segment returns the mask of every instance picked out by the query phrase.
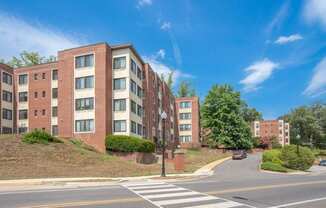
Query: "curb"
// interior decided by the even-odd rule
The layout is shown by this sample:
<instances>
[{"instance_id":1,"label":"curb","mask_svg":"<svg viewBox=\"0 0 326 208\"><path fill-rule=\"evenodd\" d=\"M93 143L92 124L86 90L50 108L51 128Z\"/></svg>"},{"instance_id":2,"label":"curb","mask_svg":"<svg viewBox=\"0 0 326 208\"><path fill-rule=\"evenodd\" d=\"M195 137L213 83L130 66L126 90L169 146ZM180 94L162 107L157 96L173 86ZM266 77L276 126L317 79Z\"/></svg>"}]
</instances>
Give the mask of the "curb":
<instances>
[{"instance_id":1,"label":"curb","mask_svg":"<svg viewBox=\"0 0 326 208\"><path fill-rule=\"evenodd\" d=\"M283 172L279 172L267 170L261 169L261 164L260 162L258 169L259 172L266 173L274 174L283 175L289 175L287 176L294 175L308 175L311 173L302 171L289 172L285 173Z\"/></svg>"},{"instance_id":2,"label":"curb","mask_svg":"<svg viewBox=\"0 0 326 208\"><path fill-rule=\"evenodd\" d=\"M28 179L6 180L0 180L0 186L9 186L32 185L63 185L67 184L71 185L74 183L80 183L82 182L90 184L93 183L99 184L108 185L108 183L113 184L118 184L122 182L129 181L152 179L172 180L173 179L163 178L159 175L151 175L147 176L125 177L118 177L114 178L106 177L96 177L74 178L54 178ZM213 174L213 169L222 163L232 158L227 156L226 158L220 159L210 163L200 168L193 173L175 174L168 174L168 177L192 177L209 176Z\"/></svg>"}]
</instances>

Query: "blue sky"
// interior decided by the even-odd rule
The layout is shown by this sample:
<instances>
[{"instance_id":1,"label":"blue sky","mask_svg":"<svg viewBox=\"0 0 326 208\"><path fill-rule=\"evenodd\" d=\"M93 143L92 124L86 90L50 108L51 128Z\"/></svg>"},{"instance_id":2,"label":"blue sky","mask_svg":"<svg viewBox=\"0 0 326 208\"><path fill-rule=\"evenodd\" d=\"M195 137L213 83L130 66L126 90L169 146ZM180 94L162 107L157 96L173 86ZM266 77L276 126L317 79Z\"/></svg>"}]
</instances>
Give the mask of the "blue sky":
<instances>
[{"instance_id":1,"label":"blue sky","mask_svg":"<svg viewBox=\"0 0 326 208\"><path fill-rule=\"evenodd\" d=\"M326 0L320 0L217 0L198 1L182 0L125 0L121 1L95 0L88 3L60 0L53 1L35 0L24 1L12 0L1 0L0 5L0 57L7 59L23 50L37 51L45 55L55 54L57 50L85 44L105 41L111 44L131 42L139 52L159 73L175 69L175 86L182 80L191 80L202 100L213 84L229 83L242 93L243 98L253 107L261 111L266 119L275 118L300 105L326 100Z\"/></svg>"}]
</instances>

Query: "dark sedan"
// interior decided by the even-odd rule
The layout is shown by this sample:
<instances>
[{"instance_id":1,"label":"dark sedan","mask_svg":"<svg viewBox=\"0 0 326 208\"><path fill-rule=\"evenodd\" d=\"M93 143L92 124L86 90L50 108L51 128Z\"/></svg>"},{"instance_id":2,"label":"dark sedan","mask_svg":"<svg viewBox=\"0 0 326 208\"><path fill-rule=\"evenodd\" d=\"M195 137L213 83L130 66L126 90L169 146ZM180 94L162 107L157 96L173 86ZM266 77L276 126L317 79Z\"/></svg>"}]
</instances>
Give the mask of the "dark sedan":
<instances>
[{"instance_id":1,"label":"dark sedan","mask_svg":"<svg viewBox=\"0 0 326 208\"><path fill-rule=\"evenodd\" d=\"M235 160L240 160L246 158L247 158L247 152L244 150L234 150L233 153L232 159Z\"/></svg>"}]
</instances>

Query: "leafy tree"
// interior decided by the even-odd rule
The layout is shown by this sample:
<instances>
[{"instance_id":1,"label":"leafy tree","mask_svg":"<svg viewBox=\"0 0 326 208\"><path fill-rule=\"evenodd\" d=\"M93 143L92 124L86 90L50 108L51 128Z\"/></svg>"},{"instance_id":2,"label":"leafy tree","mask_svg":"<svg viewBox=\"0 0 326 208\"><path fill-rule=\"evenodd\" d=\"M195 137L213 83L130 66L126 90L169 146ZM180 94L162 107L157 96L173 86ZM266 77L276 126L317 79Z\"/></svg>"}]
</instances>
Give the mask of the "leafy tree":
<instances>
[{"instance_id":1,"label":"leafy tree","mask_svg":"<svg viewBox=\"0 0 326 208\"><path fill-rule=\"evenodd\" d=\"M262 114L255 109L256 108L250 108L243 100L241 103L241 114L243 118L246 122L250 124L254 121L258 120L262 120Z\"/></svg>"},{"instance_id":2,"label":"leafy tree","mask_svg":"<svg viewBox=\"0 0 326 208\"><path fill-rule=\"evenodd\" d=\"M174 71L172 71L168 74L167 83L167 84L170 90L172 90L173 83L173 79Z\"/></svg>"},{"instance_id":3,"label":"leafy tree","mask_svg":"<svg viewBox=\"0 0 326 208\"><path fill-rule=\"evenodd\" d=\"M185 81L181 81L180 85L179 83L179 88L177 94L178 97L191 97L196 96L196 93L194 88L192 87L190 82Z\"/></svg>"},{"instance_id":4,"label":"leafy tree","mask_svg":"<svg viewBox=\"0 0 326 208\"><path fill-rule=\"evenodd\" d=\"M232 86L226 85L214 85L211 89L206 97L202 106L202 123L204 128L211 129L208 135L209 139L219 144L223 145L227 148L240 149L248 149L252 147L252 141L250 128L243 118L240 113L241 106L240 93L233 90Z\"/></svg>"},{"instance_id":5,"label":"leafy tree","mask_svg":"<svg viewBox=\"0 0 326 208\"><path fill-rule=\"evenodd\" d=\"M53 62L54 61L56 61L56 57L54 56L45 57L36 52L30 52L24 51L19 54L19 57L14 56L7 62L3 59L0 60L1 63L5 63L14 68L17 68L27 66L32 66L37 64Z\"/></svg>"},{"instance_id":6,"label":"leafy tree","mask_svg":"<svg viewBox=\"0 0 326 208\"><path fill-rule=\"evenodd\" d=\"M297 135L300 135L301 139L300 138L300 143L310 143L311 140L315 146L320 146L320 141L323 137L323 134L322 129L320 125L311 108L305 106L303 107L299 107L291 111L288 115L284 116L285 120L289 122L290 124L290 135L291 143L297 144Z\"/></svg>"}]
</instances>

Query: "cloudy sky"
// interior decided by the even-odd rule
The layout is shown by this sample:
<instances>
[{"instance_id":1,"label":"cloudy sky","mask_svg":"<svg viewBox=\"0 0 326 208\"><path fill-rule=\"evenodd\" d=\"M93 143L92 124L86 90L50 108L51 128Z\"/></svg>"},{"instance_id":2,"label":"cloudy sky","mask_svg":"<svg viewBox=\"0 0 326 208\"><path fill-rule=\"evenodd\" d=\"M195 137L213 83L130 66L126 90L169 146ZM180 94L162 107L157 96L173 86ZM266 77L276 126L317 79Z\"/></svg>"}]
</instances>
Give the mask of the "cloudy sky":
<instances>
[{"instance_id":1,"label":"cloudy sky","mask_svg":"<svg viewBox=\"0 0 326 208\"><path fill-rule=\"evenodd\" d=\"M266 119L275 118L297 106L326 100L326 0L266 0L262 1L252 0L241 1L237 0L201 1L181 0L177 1L167 0L131 0L117 1L93 0L91 4L82 2L59 0L54 1L34 0L1 0L0 5L0 58L8 59L23 50L36 51L45 55L56 55L57 50L93 43L106 41L110 44L132 42L140 54L161 74L174 70L175 88L181 80L191 80L202 100L212 85L228 83L241 92L244 99L251 105L263 113Z\"/></svg>"}]
</instances>

